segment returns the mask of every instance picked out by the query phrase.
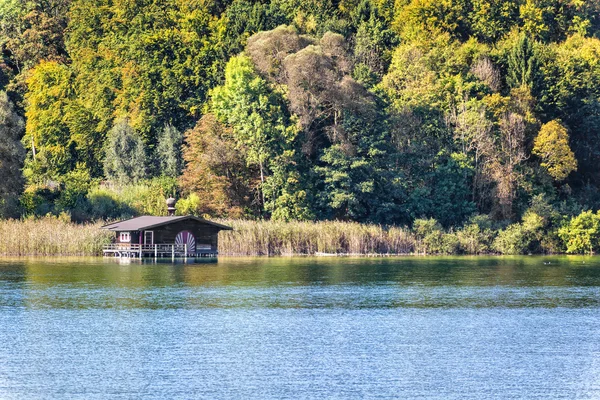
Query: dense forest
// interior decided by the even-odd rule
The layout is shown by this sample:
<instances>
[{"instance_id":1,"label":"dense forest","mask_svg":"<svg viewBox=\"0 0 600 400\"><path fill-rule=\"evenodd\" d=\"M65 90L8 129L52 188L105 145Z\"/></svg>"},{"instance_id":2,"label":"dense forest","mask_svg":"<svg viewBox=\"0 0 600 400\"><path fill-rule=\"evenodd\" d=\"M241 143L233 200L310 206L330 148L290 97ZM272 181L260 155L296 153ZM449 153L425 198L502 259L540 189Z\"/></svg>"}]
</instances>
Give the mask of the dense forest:
<instances>
[{"instance_id":1,"label":"dense forest","mask_svg":"<svg viewBox=\"0 0 600 400\"><path fill-rule=\"evenodd\" d=\"M600 236L600 169L600 0L260 0L0 0L0 217L18 217L68 214L75 221L113 218L140 213L164 214L164 197L177 195L179 212L213 217L290 220L340 220L392 225L457 229L502 230L496 241L498 251L522 243L516 251L592 251Z\"/></svg>"}]
</instances>

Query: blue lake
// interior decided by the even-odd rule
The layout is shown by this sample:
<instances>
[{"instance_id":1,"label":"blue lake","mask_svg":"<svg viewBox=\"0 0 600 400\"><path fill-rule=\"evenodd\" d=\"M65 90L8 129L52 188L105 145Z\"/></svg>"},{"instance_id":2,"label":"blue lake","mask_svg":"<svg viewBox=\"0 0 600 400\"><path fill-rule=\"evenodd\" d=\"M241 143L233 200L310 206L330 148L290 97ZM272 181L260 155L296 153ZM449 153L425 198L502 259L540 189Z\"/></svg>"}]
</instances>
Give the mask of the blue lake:
<instances>
[{"instance_id":1,"label":"blue lake","mask_svg":"<svg viewBox=\"0 0 600 400\"><path fill-rule=\"evenodd\" d=\"M490 257L406 258L221 258L217 264L124 264L102 259L0 259L0 399L364 399L600 399L600 257Z\"/></svg>"}]
</instances>

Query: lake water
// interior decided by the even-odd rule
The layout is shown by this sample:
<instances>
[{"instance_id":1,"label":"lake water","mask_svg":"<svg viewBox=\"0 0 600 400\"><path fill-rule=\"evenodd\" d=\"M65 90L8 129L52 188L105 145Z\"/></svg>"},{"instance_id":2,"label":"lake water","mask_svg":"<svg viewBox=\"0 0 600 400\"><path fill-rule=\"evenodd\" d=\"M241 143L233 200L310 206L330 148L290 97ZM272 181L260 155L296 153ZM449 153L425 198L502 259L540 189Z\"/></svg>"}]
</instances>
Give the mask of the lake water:
<instances>
[{"instance_id":1,"label":"lake water","mask_svg":"<svg viewBox=\"0 0 600 400\"><path fill-rule=\"evenodd\" d=\"M221 258L217 264L123 264L101 259L0 259L0 399L366 399L600 399L600 258L577 257L453 258L405 258L374 259L262 258L247 259Z\"/></svg>"}]
</instances>

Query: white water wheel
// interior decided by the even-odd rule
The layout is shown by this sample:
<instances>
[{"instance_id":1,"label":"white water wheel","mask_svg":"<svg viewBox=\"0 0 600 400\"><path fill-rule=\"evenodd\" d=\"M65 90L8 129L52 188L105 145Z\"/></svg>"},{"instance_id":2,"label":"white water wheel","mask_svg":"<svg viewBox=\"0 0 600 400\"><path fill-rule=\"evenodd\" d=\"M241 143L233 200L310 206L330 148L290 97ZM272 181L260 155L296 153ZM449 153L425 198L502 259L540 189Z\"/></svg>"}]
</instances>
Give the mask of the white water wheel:
<instances>
[{"instance_id":1,"label":"white water wheel","mask_svg":"<svg viewBox=\"0 0 600 400\"><path fill-rule=\"evenodd\" d=\"M196 244L194 235L191 232L187 231L183 231L178 233L175 239L175 244L178 245L182 245L187 244L187 253L190 254L195 254L196 250Z\"/></svg>"}]
</instances>

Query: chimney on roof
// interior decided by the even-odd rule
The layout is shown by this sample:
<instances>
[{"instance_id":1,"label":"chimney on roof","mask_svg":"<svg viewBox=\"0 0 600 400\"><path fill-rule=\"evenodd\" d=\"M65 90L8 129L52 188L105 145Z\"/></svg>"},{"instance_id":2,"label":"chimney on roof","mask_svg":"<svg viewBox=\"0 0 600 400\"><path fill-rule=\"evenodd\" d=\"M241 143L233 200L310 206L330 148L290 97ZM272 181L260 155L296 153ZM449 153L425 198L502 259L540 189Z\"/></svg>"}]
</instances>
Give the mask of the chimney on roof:
<instances>
[{"instance_id":1,"label":"chimney on roof","mask_svg":"<svg viewBox=\"0 0 600 400\"><path fill-rule=\"evenodd\" d=\"M169 197L166 201L167 206L168 216L174 216L175 214L176 209L175 207L176 203L176 199L172 197Z\"/></svg>"}]
</instances>

